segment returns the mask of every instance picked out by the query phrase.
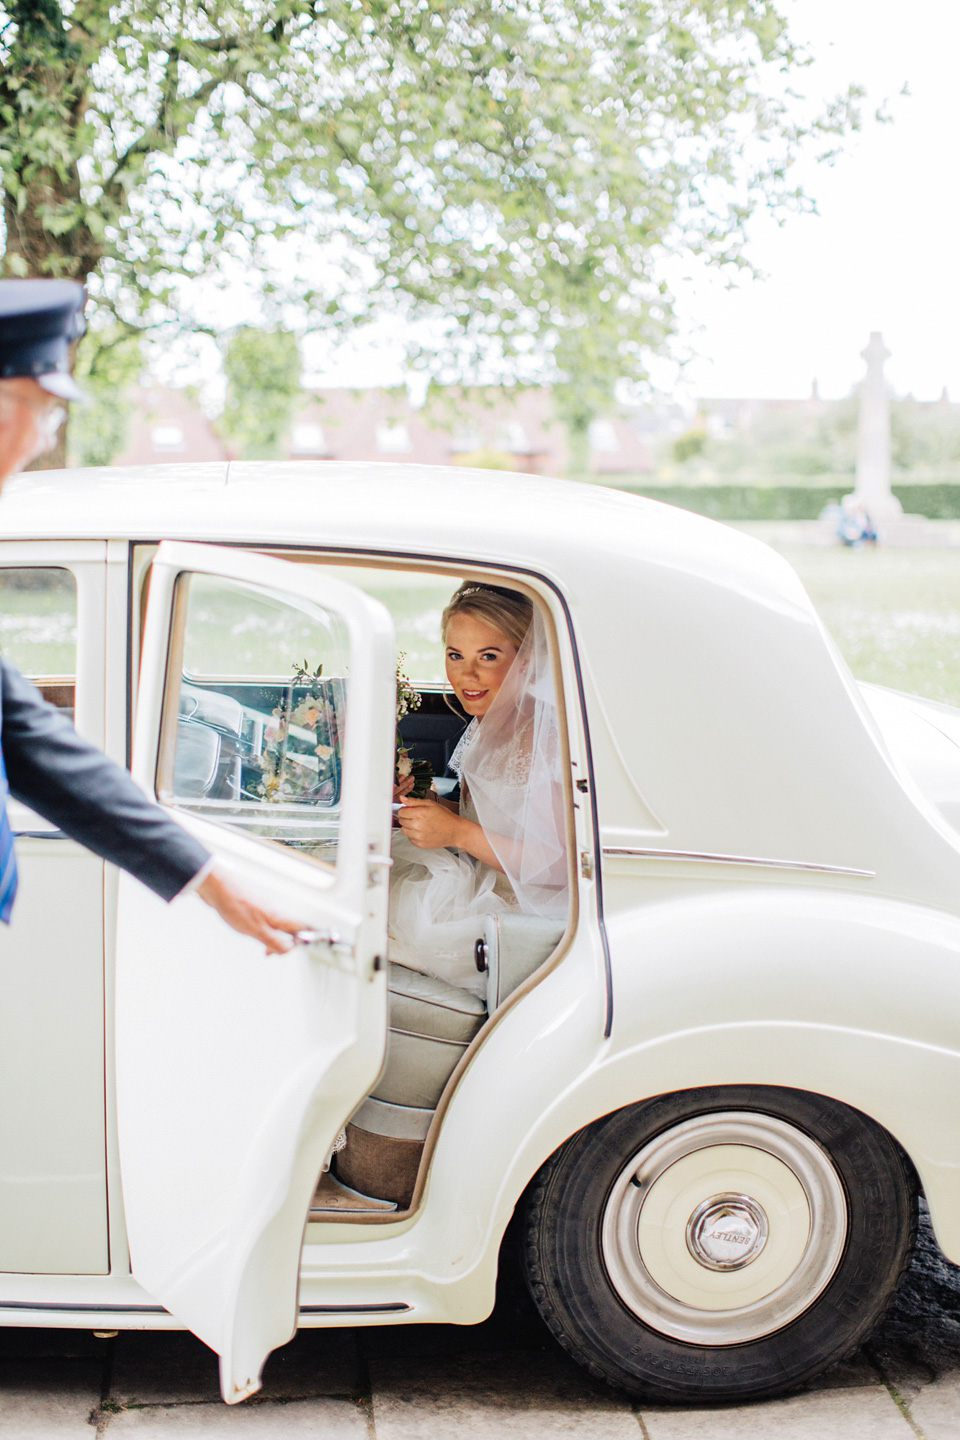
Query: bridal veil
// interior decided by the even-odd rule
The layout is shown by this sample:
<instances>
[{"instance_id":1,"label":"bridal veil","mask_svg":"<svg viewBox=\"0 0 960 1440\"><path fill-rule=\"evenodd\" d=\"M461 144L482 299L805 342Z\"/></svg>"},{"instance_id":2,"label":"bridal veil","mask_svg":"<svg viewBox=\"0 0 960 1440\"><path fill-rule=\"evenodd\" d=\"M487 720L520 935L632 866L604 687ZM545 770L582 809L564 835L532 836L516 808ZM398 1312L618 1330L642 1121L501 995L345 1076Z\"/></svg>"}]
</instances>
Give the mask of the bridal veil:
<instances>
[{"instance_id":1,"label":"bridal veil","mask_svg":"<svg viewBox=\"0 0 960 1440\"><path fill-rule=\"evenodd\" d=\"M569 900L562 756L555 688L545 624L537 608L510 669L483 720L471 722L451 762L461 780L461 812L480 824L503 869L504 875L455 849L419 850L399 831L394 831L390 911L390 959L482 994L483 986L474 965L474 943L483 930L477 919L489 913L514 912L564 919Z\"/></svg>"}]
</instances>

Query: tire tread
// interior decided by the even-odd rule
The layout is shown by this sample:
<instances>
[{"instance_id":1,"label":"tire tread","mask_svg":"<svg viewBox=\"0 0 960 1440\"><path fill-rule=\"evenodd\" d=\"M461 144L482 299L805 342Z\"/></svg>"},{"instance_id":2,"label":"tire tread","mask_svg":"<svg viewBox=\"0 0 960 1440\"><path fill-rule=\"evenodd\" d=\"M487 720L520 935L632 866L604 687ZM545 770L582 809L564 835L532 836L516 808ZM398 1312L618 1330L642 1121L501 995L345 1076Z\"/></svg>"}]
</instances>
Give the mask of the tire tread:
<instances>
[{"instance_id":1,"label":"tire tread","mask_svg":"<svg viewBox=\"0 0 960 1440\"><path fill-rule=\"evenodd\" d=\"M822 1106L829 1113L849 1118L884 1156L890 1192L902 1198L887 1248L891 1251L889 1268L874 1277L878 1304L841 1328L832 1351L826 1334L817 1362L801 1375L751 1375L740 1389L726 1381L685 1389L683 1380L660 1384L648 1375L632 1377L625 1363L616 1364L586 1333L581 1320L582 1308L574 1293L569 1304L564 1303L562 1278L552 1274L563 1215L557 1209L556 1191L572 1168L583 1162L585 1145L595 1136L603 1143L612 1120L627 1112L615 1112L573 1136L548 1160L529 1185L524 1202L522 1254L527 1286L546 1327L561 1347L595 1379L646 1402L666 1404L724 1403L793 1394L855 1353L881 1323L904 1280L910 1264L918 1227L918 1186L911 1162L898 1144L868 1118L836 1102L802 1092L754 1091L753 1095L767 1094L767 1105L754 1102L749 1108L777 1113L776 1097L790 1096ZM712 1090L706 1110L743 1106L744 1086L726 1091ZM640 1118L658 1102L630 1107ZM730 1353L746 1354L753 1342L730 1348ZM641 1335L646 1328L637 1319L636 1328Z\"/></svg>"}]
</instances>

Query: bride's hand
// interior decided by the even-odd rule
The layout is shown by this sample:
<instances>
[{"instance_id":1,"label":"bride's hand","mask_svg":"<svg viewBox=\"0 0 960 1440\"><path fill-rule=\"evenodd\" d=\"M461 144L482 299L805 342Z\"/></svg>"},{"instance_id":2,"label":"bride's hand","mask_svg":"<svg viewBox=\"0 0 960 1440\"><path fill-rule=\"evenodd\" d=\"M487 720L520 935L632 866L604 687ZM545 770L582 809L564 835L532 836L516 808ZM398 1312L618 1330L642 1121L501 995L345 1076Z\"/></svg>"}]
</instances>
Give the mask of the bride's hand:
<instances>
[{"instance_id":1,"label":"bride's hand","mask_svg":"<svg viewBox=\"0 0 960 1440\"><path fill-rule=\"evenodd\" d=\"M463 823L461 817L437 802L435 797L427 799L409 799L397 813L397 821L402 831L416 847L425 849L440 848L457 845Z\"/></svg>"},{"instance_id":2,"label":"bride's hand","mask_svg":"<svg viewBox=\"0 0 960 1440\"><path fill-rule=\"evenodd\" d=\"M400 780L395 784L393 792L393 803L397 804L402 803L409 794L416 782L414 775L409 775Z\"/></svg>"}]
</instances>

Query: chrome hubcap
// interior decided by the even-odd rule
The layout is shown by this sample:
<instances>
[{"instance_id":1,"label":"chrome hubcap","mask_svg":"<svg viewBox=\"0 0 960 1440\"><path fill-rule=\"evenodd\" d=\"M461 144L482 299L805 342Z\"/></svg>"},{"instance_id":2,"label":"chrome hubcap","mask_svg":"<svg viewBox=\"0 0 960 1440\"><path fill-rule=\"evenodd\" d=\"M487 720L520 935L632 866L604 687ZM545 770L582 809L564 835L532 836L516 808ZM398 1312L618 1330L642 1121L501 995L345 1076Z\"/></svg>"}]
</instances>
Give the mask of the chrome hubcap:
<instances>
[{"instance_id":1,"label":"chrome hubcap","mask_svg":"<svg viewBox=\"0 0 960 1440\"><path fill-rule=\"evenodd\" d=\"M742 1344L781 1329L802 1314L827 1287L841 1260L848 1228L846 1195L830 1157L814 1139L782 1119L745 1110L706 1114L681 1123L653 1139L627 1161L613 1185L601 1221L601 1253L610 1283L623 1305L654 1330L693 1345L714 1346Z\"/></svg>"},{"instance_id":2,"label":"chrome hubcap","mask_svg":"<svg viewBox=\"0 0 960 1440\"><path fill-rule=\"evenodd\" d=\"M759 1203L744 1194L725 1194L705 1199L694 1210L686 1226L686 1244L692 1256L709 1270L724 1271L738 1270L750 1264L759 1256L766 1243L769 1227L766 1215Z\"/></svg>"}]
</instances>

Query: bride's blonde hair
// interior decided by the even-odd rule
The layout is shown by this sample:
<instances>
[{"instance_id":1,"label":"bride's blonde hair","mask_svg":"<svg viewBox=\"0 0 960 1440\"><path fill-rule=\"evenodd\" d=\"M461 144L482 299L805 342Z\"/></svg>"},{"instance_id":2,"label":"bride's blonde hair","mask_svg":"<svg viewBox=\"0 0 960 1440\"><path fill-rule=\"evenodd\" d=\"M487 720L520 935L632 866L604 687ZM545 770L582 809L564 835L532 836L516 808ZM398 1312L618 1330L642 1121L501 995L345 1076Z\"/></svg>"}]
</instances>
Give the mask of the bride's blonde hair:
<instances>
[{"instance_id":1,"label":"bride's blonde hair","mask_svg":"<svg viewBox=\"0 0 960 1440\"><path fill-rule=\"evenodd\" d=\"M455 592L443 612L441 626L442 635L445 640L449 622L457 614L466 613L475 615L497 629L519 650L533 619L533 602L522 593L507 588L474 581L465 581Z\"/></svg>"}]
</instances>

